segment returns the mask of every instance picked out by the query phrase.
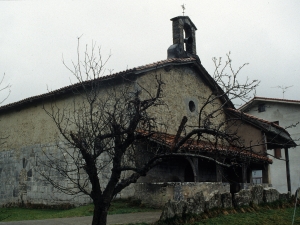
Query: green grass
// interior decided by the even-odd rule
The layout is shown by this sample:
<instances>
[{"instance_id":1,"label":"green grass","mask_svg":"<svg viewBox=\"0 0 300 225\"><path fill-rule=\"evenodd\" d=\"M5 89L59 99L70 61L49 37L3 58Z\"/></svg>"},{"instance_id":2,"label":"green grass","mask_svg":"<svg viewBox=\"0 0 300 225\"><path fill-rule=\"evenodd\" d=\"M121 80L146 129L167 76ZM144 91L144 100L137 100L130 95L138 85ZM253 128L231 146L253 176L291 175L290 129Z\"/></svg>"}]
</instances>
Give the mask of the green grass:
<instances>
[{"instance_id":1,"label":"green grass","mask_svg":"<svg viewBox=\"0 0 300 225\"><path fill-rule=\"evenodd\" d=\"M38 209L16 208L0 208L0 221L3 222L8 221L31 220L38 220L56 218L76 217L89 216L93 216L93 208L94 208L92 204L84 206L66 210L52 209ZM137 202L133 202L126 200L117 200L113 201L108 214L118 214L138 212L142 212L155 211L155 209L142 206Z\"/></svg>"},{"instance_id":2,"label":"green grass","mask_svg":"<svg viewBox=\"0 0 300 225\"><path fill-rule=\"evenodd\" d=\"M295 209L291 208L287 208L289 209L270 209L272 210L265 209L258 212L251 212L234 214L228 215L224 215L213 218L207 219L201 222L196 222L191 224L196 225L203 225L201 224L210 225L222 224L233 225L238 225L242 224L247 225L272 225L276 224L281 225L288 225L292 224L293 210ZM295 219L295 223L293 224L300 224L300 210L298 209L297 208L297 213Z\"/></svg>"},{"instance_id":3,"label":"green grass","mask_svg":"<svg viewBox=\"0 0 300 225\"><path fill-rule=\"evenodd\" d=\"M283 225L292 224L292 220L294 209L291 204L286 205L278 204L258 206L246 207L237 210L233 209L226 210L220 209L212 210L200 216L192 217L188 217L183 221L181 218L176 221L169 221L169 223L159 223L162 225L177 225L181 224L192 225L241 225L239 224L248 225L274 225L278 224ZM88 205L66 210L50 209L37 209L15 208L0 208L0 221L36 220L41 219L60 218L73 217L90 216L93 212L93 205ZM155 211L155 209L144 207L137 202L133 202L126 200L118 200L113 202L110 208L109 214L117 214L138 212ZM298 205L296 210L295 223L300 225L300 209ZM147 225L147 223L139 223L133 225Z\"/></svg>"},{"instance_id":4,"label":"green grass","mask_svg":"<svg viewBox=\"0 0 300 225\"><path fill-rule=\"evenodd\" d=\"M294 208L283 208L271 209L267 206L258 208L256 205L256 209L250 207L246 207L238 210L238 214L235 210L222 210L225 214L229 213L227 212L232 213L227 215L219 214L219 216L215 216L214 212L204 214L201 216L192 217L188 217L184 219L179 218L174 220L167 221L163 223L159 223L159 225L177 225L181 224L192 225L241 225L239 224L248 225L291 225L294 211ZM299 205L296 209L295 219L294 224L300 224L300 210ZM207 217L214 216L212 219ZM140 225L139 223L134 225ZM218 211L221 213L222 211Z\"/></svg>"}]
</instances>

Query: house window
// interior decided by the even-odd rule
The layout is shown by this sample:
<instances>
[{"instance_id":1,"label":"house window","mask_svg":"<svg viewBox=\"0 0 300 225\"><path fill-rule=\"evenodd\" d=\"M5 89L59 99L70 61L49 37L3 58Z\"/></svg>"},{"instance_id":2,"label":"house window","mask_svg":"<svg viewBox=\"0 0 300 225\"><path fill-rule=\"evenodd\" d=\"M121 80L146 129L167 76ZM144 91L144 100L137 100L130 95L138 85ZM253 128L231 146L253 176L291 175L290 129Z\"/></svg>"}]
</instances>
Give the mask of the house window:
<instances>
[{"instance_id":1,"label":"house window","mask_svg":"<svg viewBox=\"0 0 300 225\"><path fill-rule=\"evenodd\" d=\"M274 148L274 154L275 158L279 159L282 158L281 151L281 149L280 148L276 148L275 150Z\"/></svg>"},{"instance_id":2,"label":"house window","mask_svg":"<svg viewBox=\"0 0 300 225\"><path fill-rule=\"evenodd\" d=\"M258 107L258 112L262 112L266 111L265 108L265 104L259 104Z\"/></svg>"},{"instance_id":3,"label":"house window","mask_svg":"<svg viewBox=\"0 0 300 225\"><path fill-rule=\"evenodd\" d=\"M262 182L262 170L253 170L252 173L252 180L253 184L261 184Z\"/></svg>"}]
</instances>

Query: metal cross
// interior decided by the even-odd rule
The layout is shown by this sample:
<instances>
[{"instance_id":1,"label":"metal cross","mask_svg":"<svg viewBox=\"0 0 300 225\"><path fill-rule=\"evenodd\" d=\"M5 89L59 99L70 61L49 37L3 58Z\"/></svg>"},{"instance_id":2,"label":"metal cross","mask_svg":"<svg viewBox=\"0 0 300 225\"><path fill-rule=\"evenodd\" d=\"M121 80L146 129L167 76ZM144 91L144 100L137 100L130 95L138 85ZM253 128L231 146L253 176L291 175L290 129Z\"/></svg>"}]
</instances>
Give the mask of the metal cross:
<instances>
[{"instance_id":1,"label":"metal cross","mask_svg":"<svg viewBox=\"0 0 300 225\"><path fill-rule=\"evenodd\" d=\"M183 3L181 6L183 10L182 14L183 12L183 17L184 15L185 5Z\"/></svg>"}]
</instances>

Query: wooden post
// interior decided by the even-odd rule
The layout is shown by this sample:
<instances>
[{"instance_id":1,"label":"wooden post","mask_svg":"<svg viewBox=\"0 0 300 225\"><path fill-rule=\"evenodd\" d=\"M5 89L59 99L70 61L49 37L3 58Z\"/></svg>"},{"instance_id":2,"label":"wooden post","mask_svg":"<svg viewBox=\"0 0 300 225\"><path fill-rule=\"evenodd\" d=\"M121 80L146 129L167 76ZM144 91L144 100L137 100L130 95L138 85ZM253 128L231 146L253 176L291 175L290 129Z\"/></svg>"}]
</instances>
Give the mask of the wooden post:
<instances>
[{"instance_id":1,"label":"wooden post","mask_svg":"<svg viewBox=\"0 0 300 225\"><path fill-rule=\"evenodd\" d=\"M192 162L193 160L193 166L194 178L194 182L199 182L199 178L200 180L199 175L198 162L198 158L193 158Z\"/></svg>"},{"instance_id":2,"label":"wooden post","mask_svg":"<svg viewBox=\"0 0 300 225\"><path fill-rule=\"evenodd\" d=\"M217 182L222 182L223 171L223 167L217 164L216 165L216 174Z\"/></svg>"},{"instance_id":3,"label":"wooden post","mask_svg":"<svg viewBox=\"0 0 300 225\"><path fill-rule=\"evenodd\" d=\"M269 176L269 166L270 168L269 164L264 164L262 167L262 183L266 183L268 184L270 183Z\"/></svg>"},{"instance_id":4,"label":"wooden post","mask_svg":"<svg viewBox=\"0 0 300 225\"><path fill-rule=\"evenodd\" d=\"M290 172L289 159L288 148L285 148L285 152L286 166L286 170L287 182L288 190L291 194L291 187Z\"/></svg>"},{"instance_id":5,"label":"wooden post","mask_svg":"<svg viewBox=\"0 0 300 225\"><path fill-rule=\"evenodd\" d=\"M245 189L247 185L246 186L247 182L247 163L243 163L242 166L242 188Z\"/></svg>"}]
</instances>

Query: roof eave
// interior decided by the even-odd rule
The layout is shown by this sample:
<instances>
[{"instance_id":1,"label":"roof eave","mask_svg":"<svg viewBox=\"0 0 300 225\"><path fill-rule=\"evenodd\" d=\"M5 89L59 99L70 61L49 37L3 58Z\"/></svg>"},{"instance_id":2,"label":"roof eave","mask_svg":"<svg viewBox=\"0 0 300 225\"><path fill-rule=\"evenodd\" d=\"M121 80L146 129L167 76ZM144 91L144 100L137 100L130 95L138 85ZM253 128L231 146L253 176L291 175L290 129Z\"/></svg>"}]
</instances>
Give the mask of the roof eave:
<instances>
[{"instance_id":1,"label":"roof eave","mask_svg":"<svg viewBox=\"0 0 300 225\"><path fill-rule=\"evenodd\" d=\"M276 127L262 121L258 117L256 121L256 119L248 118L247 114L243 112L236 112L240 110L237 110L233 111L229 109L228 108L229 111L228 112L232 114L237 116L239 118L244 119L242 120L256 127L267 134L267 135L276 137L283 143L277 143L277 145L279 145L283 147L288 147L288 148L292 147L296 147L297 145L290 136L290 135L284 128L280 127L277 125L279 128ZM240 116L241 114L241 118Z\"/></svg>"},{"instance_id":2,"label":"roof eave","mask_svg":"<svg viewBox=\"0 0 300 225\"><path fill-rule=\"evenodd\" d=\"M283 99L269 98L259 97L255 97L253 98L239 108L240 111L244 111L248 110L251 106L252 105L256 103L263 102L271 102L276 103L289 104L300 105L300 101L296 100Z\"/></svg>"}]
</instances>

